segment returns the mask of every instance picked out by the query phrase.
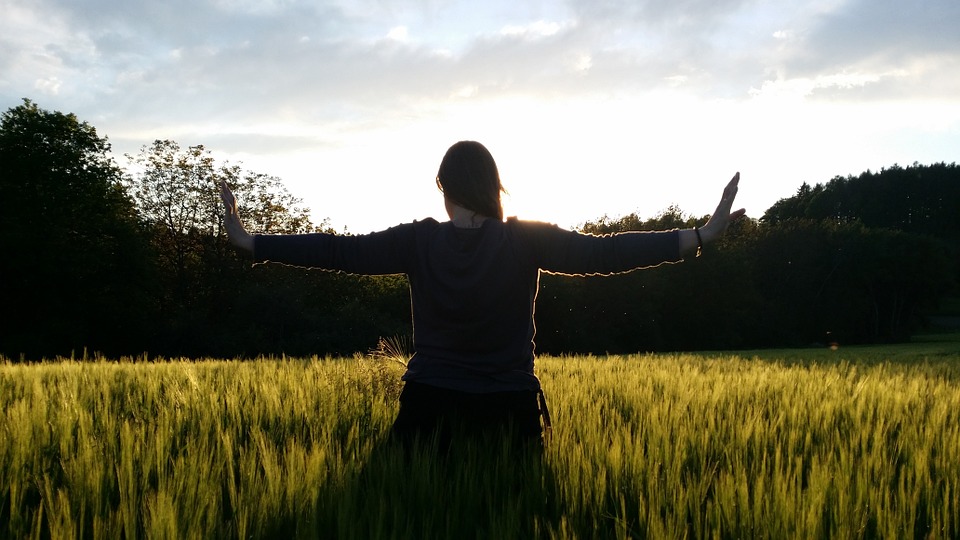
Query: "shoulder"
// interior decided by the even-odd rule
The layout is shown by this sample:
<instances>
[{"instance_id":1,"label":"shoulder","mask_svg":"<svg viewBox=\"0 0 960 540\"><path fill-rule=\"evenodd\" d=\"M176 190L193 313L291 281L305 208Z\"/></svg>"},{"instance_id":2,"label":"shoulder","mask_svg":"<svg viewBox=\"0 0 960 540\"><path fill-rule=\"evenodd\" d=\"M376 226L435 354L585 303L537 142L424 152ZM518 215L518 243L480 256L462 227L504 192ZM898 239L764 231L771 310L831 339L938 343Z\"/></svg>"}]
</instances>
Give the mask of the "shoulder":
<instances>
[{"instance_id":1,"label":"shoulder","mask_svg":"<svg viewBox=\"0 0 960 540\"><path fill-rule=\"evenodd\" d=\"M422 220L417 220L392 226L378 232L368 233L372 235L387 234L394 236L416 236L436 230L440 225L434 218L427 218Z\"/></svg>"},{"instance_id":2,"label":"shoulder","mask_svg":"<svg viewBox=\"0 0 960 540\"><path fill-rule=\"evenodd\" d=\"M441 224L437 220L431 217L420 220L414 220L410 225L417 227L433 228L437 227Z\"/></svg>"},{"instance_id":3,"label":"shoulder","mask_svg":"<svg viewBox=\"0 0 960 540\"><path fill-rule=\"evenodd\" d=\"M530 220L523 220L516 217L509 217L504 224L505 228L513 234L526 238L533 239L548 237L554 237L558 235L565 235L574 234L573 232L562 228L555 224L547 222Z\"/></svg>"},{"instance_id":4,"label":"shoulder","mask_svg":"<svg viewBox=\"0 0 960 540\"><path fill-rule=\"evenodd\" d=\"M414 220L413 222L399 226L408 229L414 236L419 237L430 236L434 234L442 228L442 224L435 219L430 217L420 220Z\"/></svg>"},{"instance_id":5,"label":"shoulder","mask_svg":"<svg viewBox=\"0 0 960 540\"><path fill-rule=\"evenodd\" d=\"M410 222L402 223L387 228L386 230L417 230L432 229L437 227L441 224L431 217L420 220L414 220Z\"/></svg>"},{"instance_id":6,"label":"shoulder","mask_svg":"<svg viewBox=\"0 0 960 540\"><path fill-rule=\"evenodd\" d=\"M431 217L420 220L416 220L406 225L420 231L431 231L439 228L441 224L435 219Z\"/></svg>"},{"instance_id":7,"label":"shoulder","mask_svg":"<svg viewBox=\"0 0 960 540\"><path fill-rule=\"evenodd\" d=\"M534 231L547 229L552 230L563 230L557 225L552 223L540 221L519 219L518 217L512 216L507 218L505 225L506 227L518 230Z\"/></svg>"}]
</instances>

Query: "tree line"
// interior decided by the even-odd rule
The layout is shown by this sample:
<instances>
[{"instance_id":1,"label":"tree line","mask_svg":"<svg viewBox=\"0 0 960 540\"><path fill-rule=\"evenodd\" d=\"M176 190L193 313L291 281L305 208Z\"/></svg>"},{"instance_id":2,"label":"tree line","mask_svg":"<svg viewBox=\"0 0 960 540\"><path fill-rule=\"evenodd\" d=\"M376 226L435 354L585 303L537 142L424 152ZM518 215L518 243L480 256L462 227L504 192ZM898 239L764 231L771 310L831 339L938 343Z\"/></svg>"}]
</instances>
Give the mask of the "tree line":
<instances>
[{"instance_id":1,"label":"tree line","mask_svg":"<svg viewBox=\"0 0 960 540\"><path fill-rule=\"evenodd\" d=\"M410 335L408 284L403 276L368 277L274 265L256 266L225 242L217 185L223 179L233 187L249 230L261 233L333 232L328 223L312 224L308 209L274 177L216 161L204 146L182 147L172 140L158 140L127 156L127 168L111 159L109 141L76 115L44 110L28 99L0 117L0 296L6 320L0 329L0 354L13 360L84 354L84 349L110 355L254 357L261 354L342 355L370 351L385 337ZM601 279L543 274L537 303L538 351L549 353L614 353L894 341L908 339L945 300L956 293L960 266L960 169L953 163L890 168L800 188L794 196L777 201L760 219L742 219L699 259ZM593 234L686 227L706 222L672 207L646 221L636 214L587 222L578 229Z\"/></svg>"}]
</instances>

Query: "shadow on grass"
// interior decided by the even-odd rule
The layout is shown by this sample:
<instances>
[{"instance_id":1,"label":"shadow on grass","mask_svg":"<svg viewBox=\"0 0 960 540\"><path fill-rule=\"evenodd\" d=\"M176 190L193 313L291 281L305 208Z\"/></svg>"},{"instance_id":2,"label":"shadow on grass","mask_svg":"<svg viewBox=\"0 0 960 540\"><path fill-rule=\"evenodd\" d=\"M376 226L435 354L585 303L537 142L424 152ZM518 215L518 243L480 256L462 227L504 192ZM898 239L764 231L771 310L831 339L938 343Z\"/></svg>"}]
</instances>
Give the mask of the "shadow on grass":
<instances>
[{"instance_id":1,"label":"shadow on grass","mask_svg":"<svg viewBox=\"0 0 960 540\"><path fill-rule=\"evenodd\" d=\"M439 452L435 441L415 445L411 450L386 440L375 447L358 473L347 479L319 501L320 532L326 538L534 538L546 536L556 528L555 518L560 514L556 494L556 481L544 461L542 452L530 451L519 453L504 444L473 443L461 445L446 456Z\"/></svg>"}]
</instances>

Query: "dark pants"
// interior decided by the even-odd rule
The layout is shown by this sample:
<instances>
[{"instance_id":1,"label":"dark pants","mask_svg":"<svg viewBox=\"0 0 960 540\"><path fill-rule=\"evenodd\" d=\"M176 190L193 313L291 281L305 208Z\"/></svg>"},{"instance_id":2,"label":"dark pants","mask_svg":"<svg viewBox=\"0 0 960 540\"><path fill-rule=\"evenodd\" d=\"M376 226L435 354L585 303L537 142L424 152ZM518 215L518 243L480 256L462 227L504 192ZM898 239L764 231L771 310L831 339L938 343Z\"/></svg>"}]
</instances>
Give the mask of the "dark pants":
<instances>
[{"instance_id":1,"label":"dark pants","mask_svg":"<svg viewBox=\"0 0 960 540\"><path fill-rule=\"evenodd\" d=\"M512 391L477 394L451 390L414 382L406 382L400 397L400 410L391 430L391 437L409 447L415 440L428 441L435 437L440 451L449 452L464 443L483 442L508 445L515 449L543 447L537 391Z\"/></svg>"}]
</instances>

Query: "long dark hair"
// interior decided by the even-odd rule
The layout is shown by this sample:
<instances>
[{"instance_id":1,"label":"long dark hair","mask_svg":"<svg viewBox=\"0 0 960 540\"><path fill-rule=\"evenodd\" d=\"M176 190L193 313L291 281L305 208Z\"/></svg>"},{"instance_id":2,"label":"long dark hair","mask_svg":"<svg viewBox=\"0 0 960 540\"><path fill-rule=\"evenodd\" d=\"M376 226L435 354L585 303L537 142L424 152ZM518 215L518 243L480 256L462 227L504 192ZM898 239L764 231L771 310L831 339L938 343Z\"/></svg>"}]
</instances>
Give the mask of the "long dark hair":
<instances>
[{"instance_id":1,"label":"long dark hair","mask_svg":"<svg viewBox=\"0 0 960 540\"><path fill-rule=\"evenodd\" d=\"M505 192L501 183L497 166L490 152L480 142L470 141L460 141L451 146L443 157L436 179L439 189L455 204L484 216L503 219L503 210L501 202L501 192Z\"/></svg>"}]
</instances>

